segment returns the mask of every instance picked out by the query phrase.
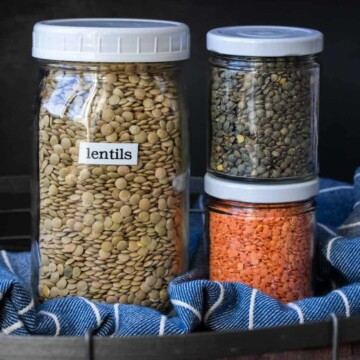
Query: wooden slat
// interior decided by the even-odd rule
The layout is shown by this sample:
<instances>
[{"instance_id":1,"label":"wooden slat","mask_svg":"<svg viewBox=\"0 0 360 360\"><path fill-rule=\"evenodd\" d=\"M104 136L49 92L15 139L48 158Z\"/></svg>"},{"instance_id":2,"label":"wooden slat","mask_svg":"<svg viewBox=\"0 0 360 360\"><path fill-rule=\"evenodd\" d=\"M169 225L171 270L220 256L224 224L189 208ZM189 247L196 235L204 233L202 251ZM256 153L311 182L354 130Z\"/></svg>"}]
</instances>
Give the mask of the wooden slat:
<instances>
[{"instance_id":1,"label":"wooden slat","mask_svg":"<svg viewBox=\"0 0 360 360\"><path fill-rule=\"evenodd\" d=\"M0 209L0 215L20 214L30 214L30 208L20 208L16 209L16 208L14 209Z\"/></svg>"},{"instance_id":2,"label":"wooden slat","mask_svg":"<svg viewBox=\"0 0 360 360\"><path fill-rule=\"evenodd\" d=\"M193 194L200 194L204 193L204 182L203 177L191 177L190 180L190 193Z\"/></svg>"},{"instance_id":3,"label":"wooden slat","mask_svg":"<svg viewBox=\"0 0 360 360\"><path fill-rule=\"evenodd\" d=\"M324 349L316 349L292 351L288 352L280 353L272 353L243 356L230 359L232 360L328 360L332 359L332 352L330 348ZM351 345L343 345L339 350L339 355L338 359L345 360L357 360L359 359L352 356L352 349ZM226 359L216 359L219 360L231 360L228 358Z\"/></svg>"},{"instance_id":4,"label":"wooden slat","mask_svg":"<svg viewBox=\"0 0 360 360\"><path fill-rule=\"evenodd\" d=\"M358 343L353 345L352 348L352 355L354 358L355 359L360 359L360 342Z\"/></svg>"},{"instance_id":5,"label":"wooden slat","mask_svg":"<svg viewBox=\"0 0 360 360\"><path fill-rule=\"evenodd\" d=\"M0 178L0 193L29 193L30 191L30 177L28 176L3 176L1 177Z\"/></svg>"},{"instance_id":6,"label":"wooden slat","mask_svg":"<svg viewBox=\"0 0 360 360\"><path fill-rule=\"evenodd\" d=\"M331 346L332 332L331 322L327 322L249 331L223 333L207 332L201 332L178 336L167 336L159 337L155 336L121 338L101 337L94 337L94 360L174 360L213 360L225 358L235 358L256 353L274 353L327 347ZM24 359L28 360L49 359L63 360L72 359L85 359L86 342L84 338L64 337L38 337L0 336L0 359L5 360ZM352 342L360 342L360 318L351 318L339 320L339 340L341 344Z\"/></svg>"},{"instance_id":7,"label":"wooden slat","mask_svg":"<svg viewBox=\"0 0 360 360\"><path fill-rule=\"evenodd\" d=\"M85 344L83 339L79 337L49 337L27 336L25 337L9 336L0 335L0 360L38 360L42 359L57 360L84 360L85 348Z\"/></svg>"},{"instance_id":8,"label":"wooden slat","mask_svg":"<svg viewBox=\"0 0 360 360\"><path fill-rule=\"evenodd\" d=\"M31 236L29 235L19 235L15 236L0 236L0 250L13 251L29 251L31 247Z\"/></svg>"}]
</instances>

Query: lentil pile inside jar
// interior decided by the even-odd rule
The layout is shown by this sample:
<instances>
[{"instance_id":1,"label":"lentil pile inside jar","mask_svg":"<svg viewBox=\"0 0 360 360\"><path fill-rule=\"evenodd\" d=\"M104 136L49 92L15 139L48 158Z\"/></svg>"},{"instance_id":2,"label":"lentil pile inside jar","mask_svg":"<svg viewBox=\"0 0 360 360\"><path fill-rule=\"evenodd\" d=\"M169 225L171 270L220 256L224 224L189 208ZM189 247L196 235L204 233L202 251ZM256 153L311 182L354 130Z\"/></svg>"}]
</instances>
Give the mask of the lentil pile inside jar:
<instances>
[{"instance_id":1,"label":"lentil pile inside jar","mask_svg":"<svg viewBox=\"0 0 360 360\"><path fill-rule=\"evenodd\" d=\"M208 173L205 178L205 190L211 197L208 204L208 226L210 265L210 279L216 281L230 281L241 282L258 289L285 303L295 301L312 295L312 263L315 216L313 198L318 190L318 181L314 180L304 183L289 185L255 185L251 187L228 180L218 179Z\"/></svg>"},{"instance_id":2,"label":"lentil pile inside jar","mask_svg":"<svg viewBox=\"0 0 360 360\"><path fill-rule=\"evenodd\" d=\"M282 180L303 181L314 177L318 174L317 153L317 136L319 85L319 66L316 54L322 51L322 34L318 31L306 29L268 26L241 26L210 30L207 36L207 48L212 52L210 58L210 106L209 122L210 120L208 171L217 175L237 179L278 181Z\"/></svg>"},{"instance_id":3,"label":"lentil pile inside jar","mask_svg":"<svg viewBox=\"0 0 360 360\"><path fill-rule=\"evenodd\" d=\"M34 252L40 255L39 264L35 264L34 274L41 299L77 295L100 301L138 304L163 309L168 306L167 286L172 279L187 268L187 201L186 197L188 165L187 132L185 113L179 88L179 62L170 62L180 56L184 59L189 56L185 46L182 52L165 54L166 62L160 54L144 54L145 63L138 54L139 61L117 62L78 63L67 61L44 61L41 66L42 79L39 91L39 165L38 169L39 197L38 232L35 236ZM147 27L167 26L174 41L187 36L187 27L182 24L166 22L159 24L149 21L136 21L135 25L126 21L116 20L113 25L114 34L122 35L121 27L134 26L140 36L146 34ZM51 31L52 22L46 22L37 31ZM130 37L128 45L135 45ZM113 54L121 59L123 54ZM93 26L102 27L97 21ZM64 27L71 26L65 22Z\"/></svg>"}]
</instances>

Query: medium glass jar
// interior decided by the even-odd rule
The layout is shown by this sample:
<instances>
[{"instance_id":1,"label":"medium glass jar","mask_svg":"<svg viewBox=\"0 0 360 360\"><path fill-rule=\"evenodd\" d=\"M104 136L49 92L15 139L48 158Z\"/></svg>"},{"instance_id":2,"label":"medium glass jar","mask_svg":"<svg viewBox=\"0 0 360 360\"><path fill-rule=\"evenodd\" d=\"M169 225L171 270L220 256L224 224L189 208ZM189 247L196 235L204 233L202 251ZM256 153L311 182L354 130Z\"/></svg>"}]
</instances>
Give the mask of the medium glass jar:
<instances>
[{"instance_id":1,"label":"medium glass jar","mask_svg":"<svg viewBox=\"0 0 360 360\"><path fill-rule=\"evenodd\" d=\"M208 226L210 269L210 281L241 282L258 289L284 303L295 301L312 295L312 265L315 223L314 197L318 190L318 179L298 184L276 185L252 185L240 184L234 181L219 179L207 173L205 180L205 191L211 196L208 203Z\"/></svg>"},{"instance_id":2,"label":"medium glass jar","mask_svg":"<svg viewBox=\"0 0 360 360\"><path fill-rule=\"evenodd\" d=\"M188 257L188 183L189 163L187 122L180 74L183 60L189 57L188 28L184 24L161 21L108 19L110 20L59 20L42 22L35 26L33 56L40 59L40 81L37 103L35 140L36 168L33 184L33 276L34 290L41 300L63 296L83 296L93 300L114 303L137 304L162 309L168 305L167 286L174 277L187 269Z\"/></svg>"},{"instance_id":3,"label":"medium glass jar","mask_svg":"<svg viewBox=\"0 0 360 360\"><path fill-rule=\"evenodd\" d=\"M207 36L207 48L211 51L210 62L210 94L208 171L217 175L234 179L278 181L303 181L317 176L318 171L317 145L318 141L319 83L319 74L320 68L316 54L322 51L323 45L322 33L307 29L266 26L241 26L210 30Z\"/></svg>"}]
</instances>

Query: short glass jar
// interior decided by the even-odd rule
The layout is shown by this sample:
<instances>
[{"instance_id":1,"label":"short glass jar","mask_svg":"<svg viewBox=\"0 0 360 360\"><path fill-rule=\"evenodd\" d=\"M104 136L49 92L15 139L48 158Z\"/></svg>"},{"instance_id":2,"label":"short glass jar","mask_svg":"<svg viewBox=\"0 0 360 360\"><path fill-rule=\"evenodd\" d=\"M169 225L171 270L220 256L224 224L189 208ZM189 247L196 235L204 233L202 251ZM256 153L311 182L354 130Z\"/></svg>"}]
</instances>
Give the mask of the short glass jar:
<instances>
[{"instance_id":1,"label":"short glass jar","mask_svg":"<svg viewBox=\"0 0 360 360\"><path fill-rule=\"evenodd\" d=\"M41 300L63 296L83 296L92 300L149 306L163 310L168 305L167 286L174 277L188 268L188 183L189 163L187 121L180 75L183 61L189 57L188 28L183 24L165 21L108 19L98 20L48 20L35 25L33 55L40 60L40 80L35 121L35 146L36 162L33 185L33 277L34 291Z\"/></svg>"},{"instance_id":2,"label":"short glass jar","mask_svg":"<svg viewBox=\"0 0 360 360\"><path fill-rule=\"evenodd\" d=\"M238 26L211 30L207 35L207 47L211 52L210 58L209 135L208 172L232 179L279 181L303 181L317 176L318 171L317 145L318 141L319 83L320 68L317 54L323 50L323 35L318 31L299 28L264 26Z\"/></svg>"},{"instance_id":3,"label":"short glass jar","mask_svg":"<svg viewBox=\"0 0 360 360\"><path fill-rule=\"evenodd\" d=\"M205 178L205 191L210 197L208 203L208 227L210 270L210 280L225 282L241 282L258 289L284 303L295 301L312 295L312 269L315 223L315 210L314 197L318 191L318 179L298 184L275 185L241 184L235 181L217 178L208 173Z\"/></svg>"}]
</instances>

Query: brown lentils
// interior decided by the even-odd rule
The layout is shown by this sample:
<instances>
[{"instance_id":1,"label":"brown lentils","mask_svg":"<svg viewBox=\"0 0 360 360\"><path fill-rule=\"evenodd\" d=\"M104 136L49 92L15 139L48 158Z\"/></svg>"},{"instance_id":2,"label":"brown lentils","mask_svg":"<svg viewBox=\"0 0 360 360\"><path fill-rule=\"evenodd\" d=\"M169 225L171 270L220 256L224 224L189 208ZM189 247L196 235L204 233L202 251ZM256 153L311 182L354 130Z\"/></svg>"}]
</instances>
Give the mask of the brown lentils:
<instances>
[{"instance_id":1,"label":"brown lentils","mask_svg":"<svg viewBox=\"0 0 360 360\"><path fill-rule=\"evenodd\" d=\"M302 58L251 58L240 61L226 59L213 61L210 97L211 106L210 113L211 124L210 137L209 170L220 175L258 179L280 179L303 178L316 175L317 171L316 135L317 117L317 103L314 96L317 92L318 76L318 69Z\"/></svg>"},{"instance_id":2,"label":"brown lentils","mask_svg":"<svg viewBox=\"0 0 360 360\"><path fill-rule=\"evenodd\" d=\"M182 241L181 226L183 189L176 188L176 177L185 171L187 165L182 160L181 115L178 104L178 96L173 73L163 65L128 64L124 65L102 65L95 71L79 65L71 68L62 68L52 65L45 76L41 93L39 155L40 201L40 230L39 245L41 258L39 291L41 300L61 296L83 296L93 300L115 303L134 303L161 309L168 305L167 286L174 277L182 271ZM99 142L138 143L138 164L134 166L84 165L78 163L79 145L81 141Z\"/></svg>"}]
</instances>

